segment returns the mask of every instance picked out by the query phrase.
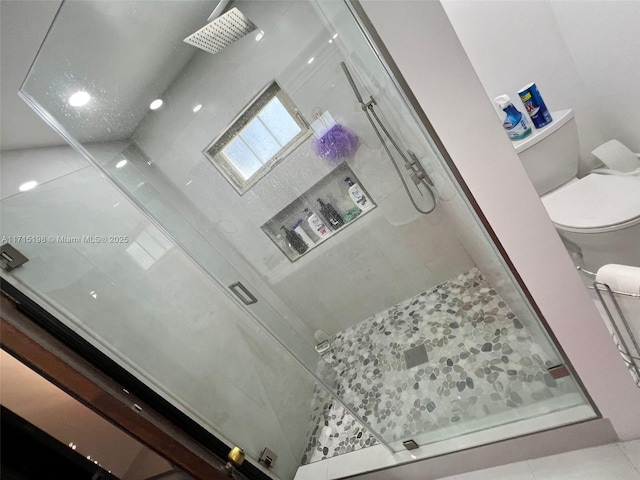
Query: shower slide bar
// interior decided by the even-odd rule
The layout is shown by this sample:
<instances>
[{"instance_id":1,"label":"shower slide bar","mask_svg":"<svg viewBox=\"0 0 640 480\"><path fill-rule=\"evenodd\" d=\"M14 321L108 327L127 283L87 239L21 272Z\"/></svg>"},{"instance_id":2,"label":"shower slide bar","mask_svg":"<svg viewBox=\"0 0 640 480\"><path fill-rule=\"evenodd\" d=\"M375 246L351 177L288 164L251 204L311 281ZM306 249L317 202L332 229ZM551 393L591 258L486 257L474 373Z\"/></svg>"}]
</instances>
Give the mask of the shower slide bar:
<instances>
[{"instance_id":1,"label":"shower slide bar","mask_svg":"<svg viewBox=\"0 0 640 480\"><path fill-rule=\"evenodd\" d=\"M617 296L630 297L635 299L640 303L640 295L616 291L612 290L606 283L599 282L595 280L596 274L577 266L578 271L594 278L593 285L587 288L594 290L607 316L612 329L614 342L636 385L640 388L640 345L637 338L634 335L616 297ZM619 319L618 323L604 296L603 292L607 294ZM629 339L634 349L629 348L629 344L625 338ZM631 353L635 350L635 355Z\"/></svg>"},{"instance_id":2,"label":"shower slide bar","mask_svg":"<svg viewBox=\"0 0 640 480\"><path fill-rule=\"evenodd\" d=\"M383 123L377 114L374 108L377 104L371 95L369 101L365 103L345 62L341 62L340 64L350 84L356 98L382 144L394 167L412 204L417 211L423 214L429 214L436 208L437 204L436 197L433 191L434 184L423 166L418 159L415 153L407 149L407 155L401 150L398 144ZM393 155L380 131L381 129L388 141L393 146L405 163L405 168L410 171L409 176L420 194L423 195L418 186L421 184L425 187L433 202L433 206L428 210L424 210L419 207L409 189L406 181L395 161Z\"/></svg>"}]
</instances>

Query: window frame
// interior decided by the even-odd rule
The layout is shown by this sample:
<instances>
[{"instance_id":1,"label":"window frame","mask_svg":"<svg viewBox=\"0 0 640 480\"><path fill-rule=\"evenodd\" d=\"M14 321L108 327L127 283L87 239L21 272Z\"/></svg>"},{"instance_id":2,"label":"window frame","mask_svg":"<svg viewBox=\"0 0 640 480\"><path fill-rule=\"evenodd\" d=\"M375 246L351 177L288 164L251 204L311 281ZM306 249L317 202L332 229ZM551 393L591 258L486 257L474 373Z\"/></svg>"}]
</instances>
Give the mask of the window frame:
<instances>
[{"instance_id":1,"label":"window frame","mask_svg":"<svg viewBox=\"0 0 640 480\"><path fill-rule=\"evenodd\" d=\"M244 109L233 120L205 149L203 153L235 190L241 196L249 190L285 158L304 142L312 133L309 125L291 99L282 89L276 81L272 81L254 97ZM275 98L277 98L301 130L300 132L285 145L270 159L266 162L252 175L248 179L244 179L232 162L223 153L224 148L232 142L249 123L253 121L266 105Z\"/></svg>"}]
</instances>

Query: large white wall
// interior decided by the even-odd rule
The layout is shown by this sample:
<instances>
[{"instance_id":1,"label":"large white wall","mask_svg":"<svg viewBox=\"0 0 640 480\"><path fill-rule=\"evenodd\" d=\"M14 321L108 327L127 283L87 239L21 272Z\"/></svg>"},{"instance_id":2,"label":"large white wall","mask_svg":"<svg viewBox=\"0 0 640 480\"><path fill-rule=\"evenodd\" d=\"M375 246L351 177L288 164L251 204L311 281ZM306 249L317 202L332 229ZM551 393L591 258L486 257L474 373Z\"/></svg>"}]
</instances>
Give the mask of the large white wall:
<instances>
[{"instance_id":1,"label":"large white wall","mask_svg":"<svg viewBox=\"0 0 640 480\"><path fill-rule=\"evenodd\" d=\"M580 143L581 166L580 174L584 174L597 163L590 153L595 147L612 138L617 138L633 148L640 148L640 88L637 81L640 76L640 62L638 55L640 40L637 34L637 19L640 15L640 4L636 2L614 1L608 2L556 1L552 0L494 1L444 0L442 4L489 98L505 93L510 95L515 105L525 112L517 94L518 89L530 82L536 83L550 111L571 108L575 111ZM503 118L501 110L498 117Z\"/></svg>"},{"instance_id":2,"label":"large white wall","mask_svg":"<svg viewBox=\"0 0 640 480\"><path fill-rule=\"evenodd\" d=\"M640 438L640 392L634 385L599 315L585 289L518 158L495 115L495 111L441 4L432 2L395 1L391 10L385 2L368 1L362 4L419 103L429 118L474 198L536 302L588 391L605 418L609 418L621 439Z\"/></svg>"},{"instance_id":3,"label":"large white wall","mask_svg":"<svg viewBox=\"0 0 640 480\"><path fill-rule=\"evenodd\" d=\"M640 152L640 2L635 0L595 1L587 2L575 1L551 1L551 6L564 40L570 52L586 93L588 102L592 103L598 124L606 140L616 137L635 152Z\"/></svg>"}]
</instances>

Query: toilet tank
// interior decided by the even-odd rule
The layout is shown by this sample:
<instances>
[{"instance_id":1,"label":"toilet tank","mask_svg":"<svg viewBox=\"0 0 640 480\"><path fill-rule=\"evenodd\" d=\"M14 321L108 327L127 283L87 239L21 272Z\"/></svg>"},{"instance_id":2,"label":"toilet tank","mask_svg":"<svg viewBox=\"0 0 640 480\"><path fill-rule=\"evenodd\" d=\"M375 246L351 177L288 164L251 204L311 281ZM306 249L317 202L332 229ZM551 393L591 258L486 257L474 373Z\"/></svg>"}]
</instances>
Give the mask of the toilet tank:
<instances>
[{"instance_id":1,"label":"toilet tank","mask_svg":"<svg viewBox=\"0 0 640 480\"><path fill-rule=\"evenodd\" d=\"M541 129L534 129L532 135L520 141L514 143L514 147L538 194L542 195L565 183L577 175L579 162L579 149L577 129L573 111L569 109L551 113L554 122Z\"/></svg>"}]
</instances>

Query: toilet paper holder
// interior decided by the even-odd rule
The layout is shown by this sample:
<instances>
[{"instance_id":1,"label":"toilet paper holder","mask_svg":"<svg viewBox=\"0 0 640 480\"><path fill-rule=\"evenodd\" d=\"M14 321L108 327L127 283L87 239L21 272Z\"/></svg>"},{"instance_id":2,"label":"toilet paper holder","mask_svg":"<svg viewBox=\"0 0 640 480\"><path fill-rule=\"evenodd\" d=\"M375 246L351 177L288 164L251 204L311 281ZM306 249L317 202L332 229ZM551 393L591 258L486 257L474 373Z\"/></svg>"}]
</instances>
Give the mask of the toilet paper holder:
<instances>
[{"instance_id":1,"label":"toilet paper holder","mask_svg":"<svg viewBox=\"0 0 640 480\"><path fill-rule=\"evenodd\" d=\"M636 385L640 388L640 341L636 338L622 309L616 297L629 297L640 302L640 295L638 294L617 291L613 290L605 283L597 281L595 273L586 270L580 267L576 267L580 272L594 279L592 285L588 288L594 290L608 318L611 333L617 348L631 375ZM605 294L613 307L611 309L605 298ZM619 320L615 320L617 315Z\"/></svg>"}]
</instances>

